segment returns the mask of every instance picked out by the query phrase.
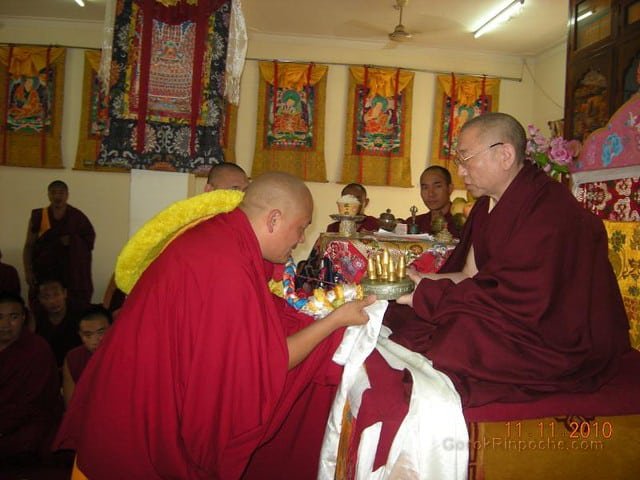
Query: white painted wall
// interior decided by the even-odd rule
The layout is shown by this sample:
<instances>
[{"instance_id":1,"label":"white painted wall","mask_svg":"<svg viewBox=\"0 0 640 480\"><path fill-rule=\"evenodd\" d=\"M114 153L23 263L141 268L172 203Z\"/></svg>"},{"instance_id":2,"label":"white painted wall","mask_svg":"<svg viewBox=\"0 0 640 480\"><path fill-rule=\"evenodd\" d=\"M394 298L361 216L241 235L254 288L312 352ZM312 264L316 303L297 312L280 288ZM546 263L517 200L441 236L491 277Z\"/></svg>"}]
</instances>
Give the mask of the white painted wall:
<instances>
[{"instance_id":1,"label":"white painted wall","mask_svg":"<svg viewBox=\"0 0 640 480\"><path fill-rule=\"evenodd\" d=\"M47 204L46 185L58 177L70 186L70 203L84 211L92 221L97 233L93 270L95 288L94 301L100 300L112 272L117 255L128 237L129 213L129 173L97 173L73 170L80 117L80 98L83 68L83 51L79 48L70 48L67 54L62 147L64 169L49 170L0 166L0 247L5 262L15 265L23 278L21 254L30 210ZM332 42L324 40L263 37L250 39L248 56L253 58L384 65L448 72L482 73L518 78L522 76L522 81L503 80L501 86L500 110L514 115L525 125L534 122L543 128L548 120L562 117L562 112L544 96L536 85L542 85L555 101L563 103L564 82L563 47L527 60L536 81L535 85L530 72L523 68L523 58L447 50L403 49L383 50L380 45ZM330 221L329 214L335 211L335 202L342 187L339 183L347 107L348 67L334 64L329 68L327 88L325 148L328 183L308 183L315 200L314 222L307 232L307 240L295 251L298 259L305 257L318 235ZM13 43L54 44L78 47L98 47L101 41L102 24L94 23L26 20L1 17L0 42ZM421 172L428 164L432 133L436 74L419 72L415 76L411 151L412 183L416 186ZM241 101L238 116L236 151L238 164L250 173L254 149L257 108L258 67L256 60L249 60L246 65L242 80ZM398 216L408 216L411 204L422 206L418 188L368 187L370 202L368 213L377 216L388 207ZM195 192L202 192L205 179L197 178Z\"/></svg>"}]
</instances>

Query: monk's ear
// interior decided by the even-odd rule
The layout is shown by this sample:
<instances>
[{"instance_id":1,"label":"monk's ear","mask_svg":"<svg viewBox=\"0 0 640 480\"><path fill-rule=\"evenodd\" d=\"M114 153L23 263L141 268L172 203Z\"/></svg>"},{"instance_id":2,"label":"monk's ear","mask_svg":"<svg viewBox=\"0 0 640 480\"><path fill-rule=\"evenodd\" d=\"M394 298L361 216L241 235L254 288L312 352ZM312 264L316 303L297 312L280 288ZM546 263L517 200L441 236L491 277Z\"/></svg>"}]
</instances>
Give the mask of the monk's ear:
<instances>
[{"instance_id":1,"label":"monk's ear","mask_svg":"<svg viewBox=\"0 0 640 480\"><path fill-rule=\"evenodd\" d=\"M206 183L204 187L204 191L206 192L210 192L213 191L213 186L211 184L207 183Z\"/></svg>"},{"instance_id":2,"label":"monk's ear","mask_svg":"<svg viewBox=\"0 0 640 480\"><path fill-rule=\"evenodd\" d=\"M282 217L282 212L278 209L270 210L266 218L267 224L267 229L269 233L273 233L277 228Z\"/></svg>"},{"instance_id":3,"label":"monk's ear","mask_svg":"<svg viewBox=\"0 0 640 480\"><path fill-rule=\"evenodd\" d=\"M508 143L504 143L501 147L500 158L500 164L504 170L510 170L517 162L516 157L516 152L514 146Z\"/></svg>"}]
</instances>

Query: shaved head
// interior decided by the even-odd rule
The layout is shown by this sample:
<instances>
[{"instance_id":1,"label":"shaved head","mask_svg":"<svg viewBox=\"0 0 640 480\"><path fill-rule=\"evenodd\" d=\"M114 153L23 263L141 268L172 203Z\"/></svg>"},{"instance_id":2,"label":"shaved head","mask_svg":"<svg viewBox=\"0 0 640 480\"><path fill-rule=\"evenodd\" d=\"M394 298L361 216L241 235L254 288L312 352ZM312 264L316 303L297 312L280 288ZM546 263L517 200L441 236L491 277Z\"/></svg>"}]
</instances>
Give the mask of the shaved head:
<instances>
[{"instance_id":1,"label":"shaved head","mask_svg":"<svg viewBox=\"0 0 640 480\"><path fill-rule=\"evenodd\" d=\"M255 179L248 187L244 198L239 207L247 216L259 242L263 256L267 260L276 263L285 263L296 245L304 241L304 231L311 221L313 206L313 200L310 192L306 185L299 179L291 175L281 172L268 172Z\"/></svg>"},{"instance_id":2,"label":"shaved head","mask_svg":"<svg viewBox=\"0 0 640 480\"><path fill-rule=\"evenodd\" d=\"M207 183L204 188L206 192L214 190L224 189L229 190L239 190L243 191L247 188L249 181L245 172L239 165L232 163L224 162L212 166L208 174Z\"/></svg>"}]
</instances>

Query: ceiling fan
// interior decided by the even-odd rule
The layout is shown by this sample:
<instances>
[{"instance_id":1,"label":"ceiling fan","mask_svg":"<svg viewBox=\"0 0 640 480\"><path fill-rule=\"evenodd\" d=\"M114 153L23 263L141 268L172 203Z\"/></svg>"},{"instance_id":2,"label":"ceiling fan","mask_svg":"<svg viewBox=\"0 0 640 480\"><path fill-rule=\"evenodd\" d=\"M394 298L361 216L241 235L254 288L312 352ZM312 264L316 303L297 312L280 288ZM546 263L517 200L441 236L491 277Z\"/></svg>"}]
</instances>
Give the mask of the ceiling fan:
<instances>
[{"instance_id":1,"label":"ceiling fan","mask_svg":"<svg viewBox=\"0 0 640 480\"><path fill-rule=\"evenodd\" d=\"M394 8L399 9L399 20L393 31L387 35L391 41L398 42L405 42L411 40L413 36L405 27L402 23L403 9L408 3L409 0L395 0Z\"/></svg>"}]
</instances>

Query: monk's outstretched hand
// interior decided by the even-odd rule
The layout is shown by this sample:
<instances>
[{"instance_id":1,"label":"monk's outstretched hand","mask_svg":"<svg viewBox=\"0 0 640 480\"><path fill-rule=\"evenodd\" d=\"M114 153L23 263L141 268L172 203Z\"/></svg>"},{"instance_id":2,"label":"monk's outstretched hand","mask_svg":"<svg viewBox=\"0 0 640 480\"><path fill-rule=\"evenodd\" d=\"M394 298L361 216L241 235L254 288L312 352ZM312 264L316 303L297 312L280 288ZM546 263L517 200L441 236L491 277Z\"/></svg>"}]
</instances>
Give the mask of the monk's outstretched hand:
<instances>
[{"instance_id":1,"label":"monk's outstretched hand","mask_svg":"<svg viewBox=\"0 0 640 480\"><path fill-rule=\"evenodd\" d=\"M396 303L408 305L413 308L413 296L414 292L410 292L412 293L406 294L401 296L396 299Z\"/></svg>"},{"instance_id":2,"label":"monk's outstretched hand","mask_svg":"<svg viewBox=\"0 0 640 480\"><path fill-rule=\"evenodd\" d=\"M338 327L356 325L361 325L367 323L369 319L368 315L364 309L376 301L375 295L370 295L361 300L357 300L346 303L338 308L329 315Z\"/></svg>"}]
</instances>

